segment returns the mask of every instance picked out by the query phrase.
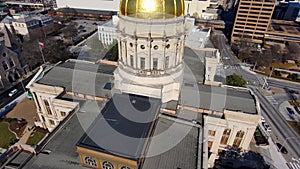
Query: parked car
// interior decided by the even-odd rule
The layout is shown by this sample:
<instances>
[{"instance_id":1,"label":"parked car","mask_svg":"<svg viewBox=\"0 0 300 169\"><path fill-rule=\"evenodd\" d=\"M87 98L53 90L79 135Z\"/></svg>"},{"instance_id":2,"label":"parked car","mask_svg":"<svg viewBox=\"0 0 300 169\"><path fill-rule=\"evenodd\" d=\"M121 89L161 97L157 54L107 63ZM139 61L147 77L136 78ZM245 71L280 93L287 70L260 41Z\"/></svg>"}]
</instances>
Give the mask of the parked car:
<instances>
[{"instance_id":1,"label":"parked car","mask_svg":"<svg viewBox=\"0 0 300 169\"><path fill-rule=\"evenodd\" d=\"M271 127L265 122L263 123L262 123L266 131L270 132L271 131Z\"/></svg>"},{"instance_id":2,"label":"parked car","mask_svg":"<svg viewBox=\"0 0 300 169\"><path fill-rule=\"evenodd\" d=\"M9 96L10 97L11 97L19 91L16 89L15 89L13 90L8 94Z\"/></svg>"},{"instance_id":3,"label":"parked car","mask_svg":"<svg viewBox=\"0 0 300 169\"><path fill-rule=\"evenodd\" d=\"M261 122L264 123L266 122L264 117L262 115L261 117Z\"/></svg>"},{"instance_id":4,"label":"parked car","mask_svg":"<svg viewBox=\"0 0 300 169\"><path fill-rule=\"evenodd\" d=\"M278 149L278 151L279 151L284 154L287 154L288 152L286 148L282 145L280 143L276 143L276 145Z\"/></svg>"},{"instance_id":5,"label":"parked car","mask_svg":"<svg viewBox=\"0 0 300 169\"><path fill-rule=\"evenodd\" d=\"M286 108L287 110L290 115L294 115L295 113L291 108L287 107Z\"/></svg>"},{"instance_id":6,"label":"parked car","mask_svg":"<svg viewBox=\"0 0 300 169\"><path fill-rule=\"evenodd\" d=\"M290 90L288 91L292 94L299 94L299 91L294 90Z\"/></svg>"}]
</instances>

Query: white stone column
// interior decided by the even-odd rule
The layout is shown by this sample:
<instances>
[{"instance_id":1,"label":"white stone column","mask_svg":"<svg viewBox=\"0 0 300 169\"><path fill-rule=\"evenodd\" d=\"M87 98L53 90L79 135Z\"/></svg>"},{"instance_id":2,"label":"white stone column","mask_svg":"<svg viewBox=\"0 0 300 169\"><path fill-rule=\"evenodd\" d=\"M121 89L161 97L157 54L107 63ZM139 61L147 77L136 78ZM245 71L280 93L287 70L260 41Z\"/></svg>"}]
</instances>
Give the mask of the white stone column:
<instances>
[{"instance_id":1,"label":"white stone column","mask_svg":"<svg viewBox=\"0 0 300 169\"><path fill-rule=\"evenodd\" d=\"M240 129L236 126L233 126L233 128L231 130L229 138L227 144L228 145L232 146L234 141L236 137L236 135L239 130Z\"/></svg>"},{"instance_id":2,"label":"white stone column","mask_svg":"<svg viewBox=\"0 0 300 169\"><path fill-rule=\"evenodd\" d=\"M250 143L253 137L255 130L255 128L247 128L247 131L246 129L245 134L242 140L240 147L243 149L248 149Z\"/></svg>"}]
</instances>

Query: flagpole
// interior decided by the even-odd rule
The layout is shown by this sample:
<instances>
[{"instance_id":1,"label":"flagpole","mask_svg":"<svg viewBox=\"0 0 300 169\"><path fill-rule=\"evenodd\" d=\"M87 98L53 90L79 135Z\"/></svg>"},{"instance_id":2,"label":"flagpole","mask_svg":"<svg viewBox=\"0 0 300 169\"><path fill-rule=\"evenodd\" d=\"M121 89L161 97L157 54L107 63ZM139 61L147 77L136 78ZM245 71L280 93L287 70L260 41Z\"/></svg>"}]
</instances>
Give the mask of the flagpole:
<instances>
[{"instance_id":1,"label":"flagpole","mask_svg":"<svg viewBox=\"0 0 300 169\"><path fill-rule=\"evenodd\" d=\"M45 65L45 60L42 50L41 46L39 45L40 52L42 56L43 62ZM37 40L38 44L40 43L39 40Z\"/></svg>"}]
</instances>

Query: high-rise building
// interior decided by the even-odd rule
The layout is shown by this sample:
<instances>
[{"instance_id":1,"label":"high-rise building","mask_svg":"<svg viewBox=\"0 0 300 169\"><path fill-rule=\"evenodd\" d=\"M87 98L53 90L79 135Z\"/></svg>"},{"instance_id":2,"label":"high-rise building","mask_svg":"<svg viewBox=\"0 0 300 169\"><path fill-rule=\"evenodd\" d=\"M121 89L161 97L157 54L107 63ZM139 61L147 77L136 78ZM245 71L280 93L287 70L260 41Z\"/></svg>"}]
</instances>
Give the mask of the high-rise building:
<instances>
[{"instance_id":1,"label":"high-rise building","mask_svg":"<svg viewBox=\"0 0 300 169\"><path fill-rule=\"evenodd\" d=\"M231 39L231 43L235 43L239 41L244 41L246 42L259 44L263 43L264 35L264 34L267 30L271 22L272 13L273 13L275 6L275 0L240 0L238 8L232 33Z\"/></svg>"},{"instance_id":2,"label":"high-rise building","mask_svg":"<svg viewBox=\"0 0 300 169\"><path fill-rule=\"evenodd\" d=\"M275 19L280 20L295 21L299 15L300 5L300 3L298 2L290 1L292 2L282 2L282 1L275 7L274 12L272 18Z\"/></svg>"}]
</instances>

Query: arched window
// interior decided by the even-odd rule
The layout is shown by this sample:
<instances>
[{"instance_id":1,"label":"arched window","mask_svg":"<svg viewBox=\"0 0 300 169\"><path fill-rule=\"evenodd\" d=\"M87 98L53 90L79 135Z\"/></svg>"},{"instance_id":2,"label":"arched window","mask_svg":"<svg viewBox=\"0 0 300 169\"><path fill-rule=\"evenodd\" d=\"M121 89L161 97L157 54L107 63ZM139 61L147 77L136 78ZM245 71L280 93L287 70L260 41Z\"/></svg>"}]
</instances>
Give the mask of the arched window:
<instances>
[{"instance_id":1,"label":"arched window","mask_svg":"<svg viewBox=\"0 0 300 169\"><path fill-rule=\"evenodd\" d=\"M92 157L86 156L84 159L85 164L89 165L90 166L97 167L97 163L96 162Z\"/></svg>"},{"instance_id":2,"label":"arched window","mask_svg":"<svg viewBox=\"0 0 300 169\"><path fill-rule=\"evenodd\" d=\"M14 67L15 65L12 59L10 58L8 59L10 67Z\"/></svg>"},{"instance_id":3,"label":"arched window","mask_svg":"<svg viewBox=\"0 0 300 169\"><path fill-rule=\"evenodd\" d=\"M113 164L107 161L104 161L102 164L102 169L114 169L114 168Z\"/></svg>"},{"instance_id":4,"label":"arched window","mask_svg":"<svg viewBox=\"0 0 300 169\"><path fill-rule=\"evenodd\" d=\"M8 68L7 64L4 60L2 63L2 65L4 70L7 70Z\"/></svg>"}]
</instances>

